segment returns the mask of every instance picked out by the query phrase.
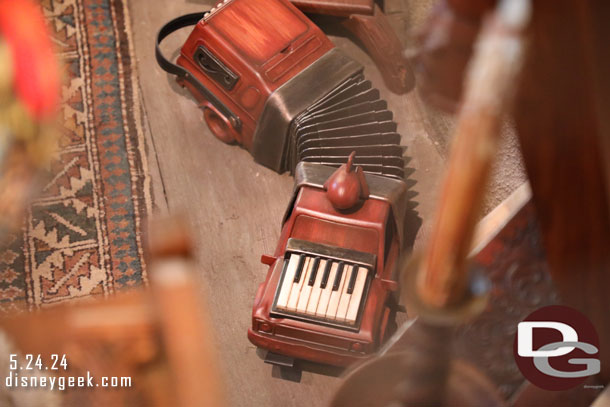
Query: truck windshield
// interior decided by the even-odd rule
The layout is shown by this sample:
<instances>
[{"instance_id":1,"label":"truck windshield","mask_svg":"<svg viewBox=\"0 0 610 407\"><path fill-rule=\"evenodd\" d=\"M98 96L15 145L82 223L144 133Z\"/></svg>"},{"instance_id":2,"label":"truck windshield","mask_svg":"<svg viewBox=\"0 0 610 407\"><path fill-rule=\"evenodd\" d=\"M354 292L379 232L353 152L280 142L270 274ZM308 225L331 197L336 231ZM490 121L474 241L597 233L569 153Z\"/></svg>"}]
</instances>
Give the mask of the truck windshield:
<instances>
[{"instance_id":1,"label":"truck windshield","mask_svg":"<svg viewBox=\"0 0 610 407\"><path fill-rule=\"evenodd\" d=\"M375 229L351 225L318 219L307 215L299 215L296 219L295 223L293 227L291 237L308 241L330 245L373 254L377 255L379 244L379 236Z\"/></svg>"}]
</instances>

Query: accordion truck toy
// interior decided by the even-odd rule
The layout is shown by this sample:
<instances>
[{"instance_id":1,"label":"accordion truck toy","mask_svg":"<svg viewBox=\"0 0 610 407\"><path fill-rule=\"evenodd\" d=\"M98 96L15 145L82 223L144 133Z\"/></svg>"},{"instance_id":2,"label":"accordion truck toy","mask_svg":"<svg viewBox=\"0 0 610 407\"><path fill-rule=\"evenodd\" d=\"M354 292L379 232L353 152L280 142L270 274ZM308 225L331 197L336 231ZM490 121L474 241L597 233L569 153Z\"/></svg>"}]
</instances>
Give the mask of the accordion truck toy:
<instances>
[{"instance_id":1,"label":"accordion truck toy","mask_svg":"<svg viewBox=\"0 0 610 407\"><path fill-rule=\"evenodd\" d=\"M297 165L294 198L286 214L277 248L273 256L263 256L261 261L269 266L267 278L260 286L256 295L253 310L252 328L248 332L249 340L256 345L282 355L334 365L343 366L368 356L382 343L396 304L392 293L398 289L395 270L401 245L402 214L406 198L406 188L403 182L384 177L362 173L361 168L354 169L351 159L338 170L323 165L302 162Z\"/></svg>"},{"instance_id":2,"label":"accordion truck toy","mask_svg":"<svg viewBox=\"0 0 610 407\"><path fill-rule=\"evenodd\" d=\"M259 346L284 355L342 366L373 351L383 338L383 332L389 318L388 295L396 286L391 270L399 253L406 200L404 152L393 116L379 92L363 75L363 66L336 48L323 32L287 0L226 0L208 12L186 15L168 22L158 33L156 48L157 61L163 69L177 76L177 81L192 93L202 109L205 120L212 133L224 142L240 144L251 153L255 161L280 173L288 171L296 175L295 197L284 220L281 238L274 256L262 256L271 269L256 297L250 340ZM342 313L313 310L313 302L303 297L293 298L288 285L290 279L305 291L331 301L343 292L354 301L338 302ZM160 49L160 42L175 30L189 25L196 25L182 48L176 64L166 60ZM358 186L359 194L341 192L346 202L329 197L337 194L324 186L330 178L352 180L335 186L340 190L347 185ZM340 172L331 177L334 170L342 165ZM324 287L316 283L323 277Z\"/></svg>"}]
</instances>

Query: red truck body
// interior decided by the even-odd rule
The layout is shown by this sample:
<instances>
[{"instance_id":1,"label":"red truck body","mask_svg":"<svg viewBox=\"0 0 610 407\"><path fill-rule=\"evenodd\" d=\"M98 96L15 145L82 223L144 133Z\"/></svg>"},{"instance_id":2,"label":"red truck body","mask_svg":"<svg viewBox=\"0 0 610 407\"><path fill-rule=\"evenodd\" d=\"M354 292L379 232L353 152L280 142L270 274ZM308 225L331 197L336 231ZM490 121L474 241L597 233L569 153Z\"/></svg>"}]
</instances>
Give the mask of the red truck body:
<instances>
[{"instance_id":1,"label":"red truck body","mask_svg":"<svg viewBox=\"0 0 610 407\"><path fill-rule=\"evenodd\" d=\"M320 183L298 181L295 197L287 213L277 247L273 256L263 256L263 262L269 265L269 270L266 278L257 291L252 314L252 326L247 333L250 341L260 347L286 356L339 366L345 366L374 352L383 341L386 328L393 306L391 293L397 289L395 273L400 246L400 237L393 211L394 206L387 200L372 196L362 201L356 210L344 211L336 209L327 197L327 193ZM279 288L287 247L294 247L303 242L334 248L338 251L346 250L373 256L375 261L365 295L357 326L349 327L285 315L276 311L273 307ZM401 186L403 182L367 175L368 184L381 180ZM314 164L303 163L299 166L324 167ZM334 169L325 167L325 174L331 174Z\"/></svg>"}]
</instances>

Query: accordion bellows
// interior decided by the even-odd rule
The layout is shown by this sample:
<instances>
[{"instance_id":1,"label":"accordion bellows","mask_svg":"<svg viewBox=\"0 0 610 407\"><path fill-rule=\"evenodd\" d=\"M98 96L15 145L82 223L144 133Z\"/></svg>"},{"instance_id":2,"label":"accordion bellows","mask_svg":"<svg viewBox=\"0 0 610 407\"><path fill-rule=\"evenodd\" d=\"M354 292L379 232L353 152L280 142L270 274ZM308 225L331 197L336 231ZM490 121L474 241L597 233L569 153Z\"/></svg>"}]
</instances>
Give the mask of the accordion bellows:
<instances>
[{"instance_id":1,"label":"accordion bellows","mask_svg":"<svg viewBox=\"0 0 610 407\"><path fill-rule=\"evenodd\" d=\"M359 165L367 172L396 177L402 179L404 175L403 149L400 145L400 135L396 133L397 125L392 120L394 115L387 108L387 103L380 99L380 91L373 88L371 82L363 78L363 67L337 49L332 49L275 91L266 104L255 132L252 152L256 161L279 172L293 171L299 161L314 162L336 167L346 162L351 152L356 151L355 165Z\"/></svg>"},{"instance_id":2,"label":"accordion bellows","mask_svg":"<svg viewBox=\"0 0 610 407\"><path fill-rule=\"evenodd\" d=\"M288 150L285 162L291 170L301 161L314 162L330 166L338 166L346 162L350 152L356 152L354 164L359 165L366 172L400 178L404 177L403 147L399 145L401 138L397 131L397 126L393 120L393 113L387 109L387 103L380 99L379 91L371 86L370 81L364 79L363 75L359 74L342 83L299 115L292 121L288 135Z\"/></svg>"}]
</instances>

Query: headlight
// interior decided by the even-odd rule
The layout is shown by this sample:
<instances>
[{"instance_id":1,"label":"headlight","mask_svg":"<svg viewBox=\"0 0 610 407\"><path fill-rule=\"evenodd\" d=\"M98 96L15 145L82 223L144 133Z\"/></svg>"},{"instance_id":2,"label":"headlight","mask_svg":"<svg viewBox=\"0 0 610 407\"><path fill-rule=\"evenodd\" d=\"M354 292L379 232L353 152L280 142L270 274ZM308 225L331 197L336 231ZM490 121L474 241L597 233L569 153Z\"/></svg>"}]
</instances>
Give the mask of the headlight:
<instances>
[{"instance_id":1,"label":"headlight","mask_svg":"<svg viewBox=\"0 0 610 407\"><path fill-rule=\"evenodd\" d=\"M266 333L272 333L273 329L272 325L269 323L263 320L259 320L255 319L254 322L253 326L254 330Z\"/></svg>"}]
</instances>

